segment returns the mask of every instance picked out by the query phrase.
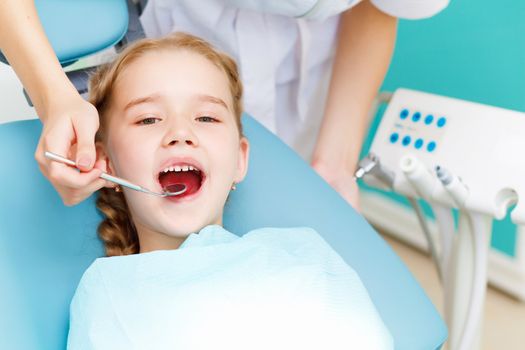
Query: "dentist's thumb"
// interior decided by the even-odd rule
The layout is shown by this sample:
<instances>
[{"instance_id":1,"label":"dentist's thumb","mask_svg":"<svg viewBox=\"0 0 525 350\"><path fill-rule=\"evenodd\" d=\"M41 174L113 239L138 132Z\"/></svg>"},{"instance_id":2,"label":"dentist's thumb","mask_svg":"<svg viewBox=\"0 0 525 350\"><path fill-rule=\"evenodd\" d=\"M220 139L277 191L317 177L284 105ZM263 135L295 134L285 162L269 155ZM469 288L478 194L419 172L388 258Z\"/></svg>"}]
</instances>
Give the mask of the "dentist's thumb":
<instances>
[{"instance_id":1,"label":"dentist's thumb","mask_svg":"<svg viewBox=\"0 0 525 350\"><path fill-rule=\"evenodd\" d=\"M99 116L94 108L94 114L79 116L81 117L76 119L73 125L77 140L76 159L76 163L79 169L83 171L88 171L92 169L96 161L96 157L95 136L99 126Z\"/></svg>"}]
</instances>

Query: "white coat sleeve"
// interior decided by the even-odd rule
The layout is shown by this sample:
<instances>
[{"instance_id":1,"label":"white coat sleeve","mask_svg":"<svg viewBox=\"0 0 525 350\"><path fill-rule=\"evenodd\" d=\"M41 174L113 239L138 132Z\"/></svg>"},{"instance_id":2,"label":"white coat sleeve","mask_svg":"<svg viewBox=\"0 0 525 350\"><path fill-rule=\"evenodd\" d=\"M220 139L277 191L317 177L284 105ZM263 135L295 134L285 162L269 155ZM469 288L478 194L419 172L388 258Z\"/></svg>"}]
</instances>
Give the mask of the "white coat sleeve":
<instances>
[{"instance_id":1,"label":"white coat sleeve","mask_svg":"<svg viewBox=\"0 0 525 350\"><path fill-rule=\"evenodd\" d=\"M78 286L70 306L70 325L67 343L67 350L107 350L131 349L132 347L130 340L120 323L112 305L111 299L98 268L94 262L85 272Z\"/></svg>"},{"instance_id":2,"label":"white coat sleeve","mask_svg":"<svg viewBox=\"0 0 525 350\"><path fill-rule=\"evenodd\" d=\"M431 17L435 15L447 7L449 3L449 0L370 0L380 10L392 16L404 19L421 19Z\"/></svg>"}]
</instances>

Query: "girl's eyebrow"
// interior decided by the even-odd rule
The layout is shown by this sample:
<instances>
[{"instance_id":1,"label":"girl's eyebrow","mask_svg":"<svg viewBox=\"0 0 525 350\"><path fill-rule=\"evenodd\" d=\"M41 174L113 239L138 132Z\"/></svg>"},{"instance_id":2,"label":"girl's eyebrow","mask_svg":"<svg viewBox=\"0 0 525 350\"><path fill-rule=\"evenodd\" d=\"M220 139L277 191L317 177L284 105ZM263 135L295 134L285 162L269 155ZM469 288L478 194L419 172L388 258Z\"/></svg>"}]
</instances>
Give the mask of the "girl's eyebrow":
<instances>
[{"instance_id":1,"label":"girl's eyebrow","mask_svg":"<svg viewBox=\"0 0 525 350\"><path fill-rule=\"evenodd\" d=\"M194 97L199 101L213 103L223 106L226 110L230 110L229 109L227 105L222 99L214 96L203 94L199 94Z\"/></svg>"},{"instance_id":2,"label":"girl's eyebrow","mask_svg":"<svg viewBox=\"0 0 525 350\"><path fill-rule=\"evenodd\" d=\"M151 95L134 99L133 99L125 105L124 110L125 111L137 105L145 103L154 102L160 99L160 95L158 94L153 94Z\"/></svg>"},{"instance_id":3,"label":"girl's eyebrow","mask_svg":"<svg viewBox=\"0 0 525 350\"><path fill-rule=\"evenodd\" d=\"M156 93L151 95L150 95L133 99L129 102L128 102L124 108L124 112L131 108L137 105L145 103L149 103L158 101L162 97ZM220 98L211 95L203 94L197 94L194 98L199 101L217 104L223 107L227 110L229 109L226 103Z\"/></svg>"}]
</instances>

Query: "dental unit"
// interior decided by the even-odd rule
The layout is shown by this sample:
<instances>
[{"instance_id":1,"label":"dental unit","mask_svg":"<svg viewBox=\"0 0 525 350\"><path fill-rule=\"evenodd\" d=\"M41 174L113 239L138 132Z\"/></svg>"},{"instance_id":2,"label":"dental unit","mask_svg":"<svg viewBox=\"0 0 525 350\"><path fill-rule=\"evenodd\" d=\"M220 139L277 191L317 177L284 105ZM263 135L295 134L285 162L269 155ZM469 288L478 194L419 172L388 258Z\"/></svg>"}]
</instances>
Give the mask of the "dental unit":
<instances>
[{"instance_id":1,"label":"dental unit","mask_svg":"<svg viewBox=\"0 0 525 350\"><path fill-rule=\"evenodd\" d=\"M400 88L387 100L388 104L370 149L370 153L359 162L355 177L364 179L367 184L382 189L388 189L407 197L415 212L422 228L444 289L444 315L449 327L449 350L472 350L480 348L481 321L487 281L487 264L492 228L492 220L505 218L509 206L518 203L511 213L511 220L517 224L525 224L525 204L518 202L519 195L525 193L525 182L521 179L525 173L525 162L518 163L515 159L520 159L520 150L525 149L525 125L522 113L441 96ZM427 221L419 204L419 199L428 203L435 217L440 239L438 247L431 235ZM452 209L459 210L458 227L456 231ZM496 175L486 169L498 169Z\"/></svg>"},{"instance_id":2,"label":"dental unit","mask_svg":"<svg viewBox=\"0 0 525 350\"><path fill-rule=\"evenodd\" d=\"M0 282L2 289L0 308L4 317L0 321L0 349L66 349L69 311L72 293L90 262L104 255L96 233L101 214L96 210L96 195L72 207L64 206L56 191L41 174L34 159L34 153L43 128L39 120L23 120L0 125L0 156L2 163L0 178L5 185L0 196L0 246L6 248L0 256ZM298 225L317 228L324 238L359 275L393 338L396 350L440 349L447 337L447 328L432 303L400 259L360 214L356 212L301 158L248 114L243 114L243 132L250 141L250 172L241 186L229 196L224 215L224 227L240 235L258 227L294 227ZM38 15L60 62L65 65L118 43L117 51L129 43L145 35L139 17L145 1L107 0L103 1L81 0L73 1L51 0L37 0ZM183 196L168 197L176 201L206 183L206 169L199 167L200 174L190 171L177 170L185 160L177 159L161 165L151 175L160 182L160 172L166 170L166 183L180 183L181 175L192 177ZM68 70L67 75L81 94L87 91L87 74L93 67ZM33 188L32 195L28 200L20 195L20 188ZM383 181L395 183L396 172L384 173ZM93 17L85 14L105 14L97 17L97 25L93 27ZM253 30L257 25L248 21L245 28ZM375 171L391 168L389 163ZM161 184L158 192L167 187Z\"/></svg>"}]
</instances>

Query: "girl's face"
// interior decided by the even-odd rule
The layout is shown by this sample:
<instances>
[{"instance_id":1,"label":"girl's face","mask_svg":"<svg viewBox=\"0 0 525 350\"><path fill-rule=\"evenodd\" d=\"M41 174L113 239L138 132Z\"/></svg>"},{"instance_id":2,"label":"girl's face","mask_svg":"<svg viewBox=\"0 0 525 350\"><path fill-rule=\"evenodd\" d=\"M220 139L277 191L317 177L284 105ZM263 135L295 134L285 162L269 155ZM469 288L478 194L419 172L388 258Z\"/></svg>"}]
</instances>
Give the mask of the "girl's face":
<instances>
[{"instance_id":1,"label":"girl's face","mask_svg":"<svg viewBox=\"0 0 525 350\"><path fill-rule=\"evenodd\" d=\"M181 197L161 198L122 188L139 237L141 252L159 249L176 249L187 235L211 224L222 224L223 207L233 183L240 182L246 174L248 161L249 145L245 138L240 138L233 110L233 103L228 80L224 72L201 55L185 50L173 50L165 49L145 54L129 64L119 76L115 84L111 105L107 113L108 119L105 144L99 144L100 157L106 160L106 171L157 192L162 192L165 187L179 182L186 185L188 191Z\"/></svg>"}]
</instances>

